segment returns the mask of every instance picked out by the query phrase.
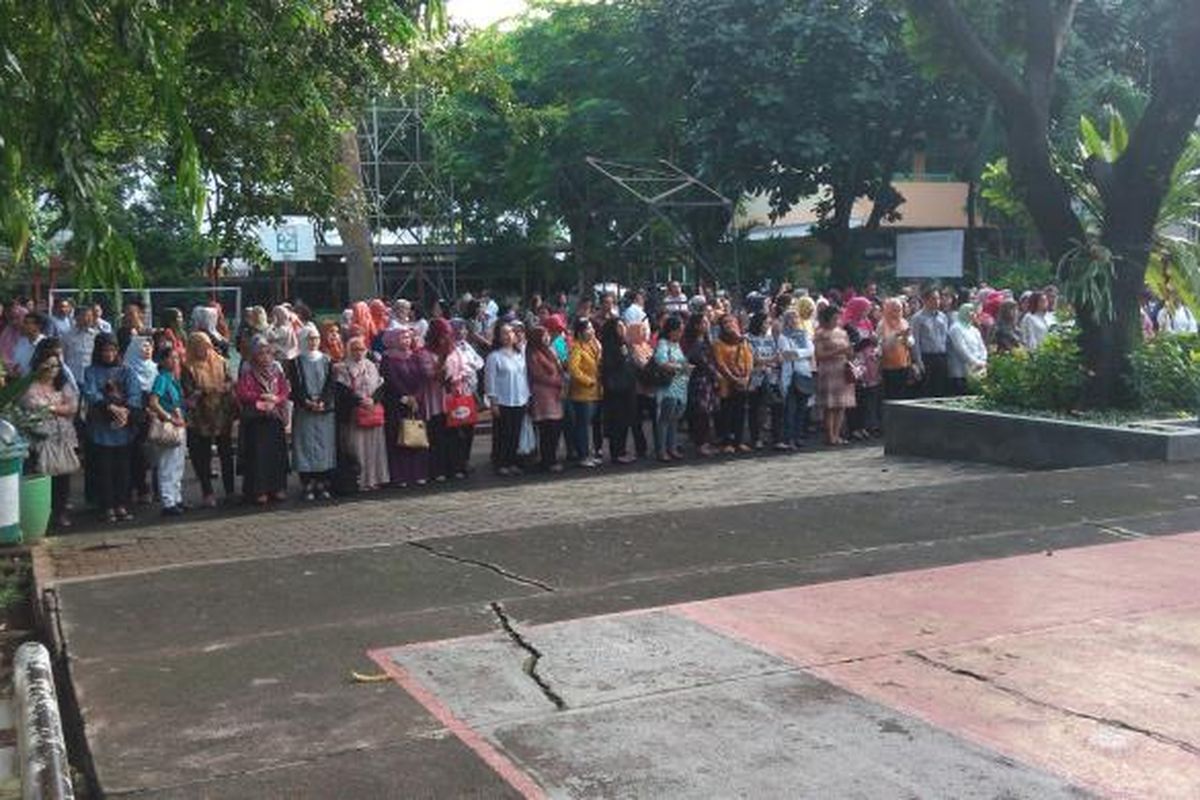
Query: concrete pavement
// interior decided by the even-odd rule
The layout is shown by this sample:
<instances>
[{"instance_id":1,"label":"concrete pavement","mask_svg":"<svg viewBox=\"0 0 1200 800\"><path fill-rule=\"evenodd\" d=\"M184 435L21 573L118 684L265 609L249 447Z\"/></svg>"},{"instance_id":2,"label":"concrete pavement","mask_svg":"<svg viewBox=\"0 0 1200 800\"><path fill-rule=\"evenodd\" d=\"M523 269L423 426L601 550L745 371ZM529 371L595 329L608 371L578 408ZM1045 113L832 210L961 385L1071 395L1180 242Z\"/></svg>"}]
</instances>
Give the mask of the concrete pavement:
<instances>
[{"instance_id":1,"label":"concrete pavement","mask_svg":"<svg viewBox=\"0 0 1200 800\"><path fill-rule=\"evenodd\" d=\"M1095 571L1113 563L1144 571L1147 561L1093 556L1073 573L1065 556L1160 543L1174 554L1173 581L1195 565L1196 546L1144 538L1200 530L1200 466L1149 464L1037 474L882 459L874 450L853 451L843 475L850 491L839 493L837 453L622 474L621 492L593 477L285 511L235 522L250 540L236 555L221 551L240 529L215 521L210 530L170 525L111 546L113 534L72 538L48 548L38 566L59 604L72 675L96 777L108 797L1052 796L1115 792L1103 768L1096 775L1078 768L1085 719L1072 718L1076 731L1055 724L1056 688L1070 683L1082 668L1059 655L1069 642L1089 641L1088 664L1140 663L1142 672L1172 676L1124 691L1120 677L1110 677L1107 706L1068 707L1096 718L1087 722L1099 742L1128 741L1135 727L1195 746L1179 732L1192 722L1179 708L1167 715L1162 697L1188 692L1177 677L1197 664L1185 608L1128 606L1128 598L1155 592L1155 577L1126 585ZM1011 604L1012 617L1041 613L1047 587L1069 581L1070 590L1053 598L1066 617L1040 616L1039 637L999 614L982 624L1008 577L988 565L1031 561L1067 571L1047 576L1026 605ZM777 644L712 618L722 613L762 617L771 589L793 598L780 606L780 619L826 620L825 628L766 625L788 641ZM492 603L543 654L537 668L569 705L560 713L524 669L531 656L503 627ZM980 648L990 637L1008 637L1005 651L1029 659L1027 671L1002 684ZM838 652L829 642L860 642L853 657L862 671L825 672L842 656L812 658L789 650L796 643ZM901 600L944 596L939 639L905 624L922 616ZM1160 764L1184 778L1196 756L1185 747L1147 737L1171 757ZM1015 748L1023 730L1066 732L1041 738L1037 750L1064 754L1058 762ZM349 671L379 672L370 652L409 688L395 682L352 684ZM1134 771L1146 763L1128 748L1112 747L1102 763ZM1033 699L1044 719L1019 720L1016 692ZM942 574L938 568L957 564L983 569L976 578ZM888 576L915 582L885 591L870 582ZM1106 644L1129 659L1094 659ZM993 740L971 726L998 726Z\"/></svg>"}]
</instances>

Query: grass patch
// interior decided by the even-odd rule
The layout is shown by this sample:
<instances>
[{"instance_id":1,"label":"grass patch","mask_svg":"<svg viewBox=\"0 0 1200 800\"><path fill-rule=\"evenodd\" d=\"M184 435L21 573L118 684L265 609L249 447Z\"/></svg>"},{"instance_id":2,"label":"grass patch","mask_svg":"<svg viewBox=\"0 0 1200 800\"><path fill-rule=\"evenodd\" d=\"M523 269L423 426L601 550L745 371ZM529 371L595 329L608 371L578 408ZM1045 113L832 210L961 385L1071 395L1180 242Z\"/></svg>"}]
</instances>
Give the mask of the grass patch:
<instances>
[{"instance_id":1,"label":"grass patch","mask_svg":"<svg viewBox=\"0 0 1200 800\"><path fill-rule=\"evenodd\" d=\"M1196 421L1196 415L1185 411L1165 412L1150 412L1142 410L1083 410L1061 411L1012 406L993 402L981 396L969 396L940 400L940 405L964 410L985 411L1044 419L1077 422L1117 427L1133 427L1151 423Z\"/></svg>"}]
</instances>

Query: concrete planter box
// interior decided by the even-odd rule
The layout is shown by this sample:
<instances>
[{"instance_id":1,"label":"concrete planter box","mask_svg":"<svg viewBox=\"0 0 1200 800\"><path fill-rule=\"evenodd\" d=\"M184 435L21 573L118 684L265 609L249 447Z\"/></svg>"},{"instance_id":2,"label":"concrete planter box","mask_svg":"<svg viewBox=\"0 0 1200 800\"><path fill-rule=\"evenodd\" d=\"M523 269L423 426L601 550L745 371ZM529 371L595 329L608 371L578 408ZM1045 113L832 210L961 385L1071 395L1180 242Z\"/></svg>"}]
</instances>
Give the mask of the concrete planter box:
<instances>
[{"instance_id":1,"label":"concrete planter box","mask_svg":"<svg viewBox=\"0 0 1200 800\"><path fill-rule=\"evenodd\" d=\"M990 463L1029 469L1055 469L1140 461L1200 461L1200 427L1193 421L1146 422L1118 427L954 407L952 402L935 400L887 401L884 412L885 450L887 454Z\"/></svg>"}]
</instances>

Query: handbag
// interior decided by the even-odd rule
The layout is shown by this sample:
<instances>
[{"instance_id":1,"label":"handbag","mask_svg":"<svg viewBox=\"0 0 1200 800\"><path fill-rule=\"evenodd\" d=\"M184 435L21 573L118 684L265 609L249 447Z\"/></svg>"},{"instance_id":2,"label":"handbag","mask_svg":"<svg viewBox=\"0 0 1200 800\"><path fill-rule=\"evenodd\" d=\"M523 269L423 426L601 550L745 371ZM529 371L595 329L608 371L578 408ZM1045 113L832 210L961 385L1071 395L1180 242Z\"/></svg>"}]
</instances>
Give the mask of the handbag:
<instances>
[{"instance_id":1,"label":"handbag","mask_svg":"<svg viewBox=\"0 0 1200 800\"><path fill-rule=\"evenodd\" d=\"M409 449L426 450L430 448L430 444L426 424L423 420L406 418L400 421L397 436L397 443L400 447Z\"/></svg>"},{"instance_id":2,"label":"handbag","mask_svg":"<svg viewBox=\"0 0 1200 800\"><path fill-rule=\"evenodd\" d=\"M383 427L385 420L385 413L382 403L374 402L369 406L364 406L360 403L355 406L354 413L354 417L355 425L360 428L374 428Z\"/></svg>"},{"instance_id":3,"label":"handbag","mask_svg":"<svg viewBox=\"0 0 1200 800\"><path fill-rule=\"evenodd\" d=\"M478 423L478 408L474 395L465 393L452 393L445 397L444 405L446 416L446 426L450 428L471 427Z\"/></svg>"},{"instance_id":4,"label":"handbag","mask_svg":"<svg viewBox=\"0 0 1200 800\"><path fill-rule=\"evenodd\" d=\"M807 396L812 396L815 391L815 381L812 375L804 375L798 372L792 372L792 388L798 393Z\"/></svg>"},{"instance_id":5,"label":"handbag","mask_svg":"<svg viewBox=\"0 0 1200 800\"><path fill-rule=\"evenodd\" d=\"M384 426L384 409L382 404L375 402L369 407L360 405L356 406L354 419L357 427L364 428L376 428Z\"/></svg>"},{"instance_id":6,"label":"handbag","mask_svg":"<svg viewBox=\"0 0 1200 800\"><path fill-rule=\"evenodd\" d=\"M523 417L518 446L517 451L518 455L527 456L536 452L537 446L537 439L533 424L530 416L527 412Z\"/></svg>"},{"instance_id":7,"label":"handbag","mask_svg":"<svg viewBox=\"0 0 1200 800\"><path fill-rule=\"evenodd\" d=\"M147 435L148 440L153 444L160 447L169 448L181 446L186 438L186 428L169 421L164 421L156 415L152 415Z\"/></svg>"},{"instance_id":8,"label":"handbag","mask_svg":"<svg viewBox=\"0 0 1200 800\"><path fill-rule=\"evenodd\" d=\"M845 376L848 383L856 384L862 380L865 375L865 369L860 365L852 361L845 362Z\"/></svg>"}]
</instances>

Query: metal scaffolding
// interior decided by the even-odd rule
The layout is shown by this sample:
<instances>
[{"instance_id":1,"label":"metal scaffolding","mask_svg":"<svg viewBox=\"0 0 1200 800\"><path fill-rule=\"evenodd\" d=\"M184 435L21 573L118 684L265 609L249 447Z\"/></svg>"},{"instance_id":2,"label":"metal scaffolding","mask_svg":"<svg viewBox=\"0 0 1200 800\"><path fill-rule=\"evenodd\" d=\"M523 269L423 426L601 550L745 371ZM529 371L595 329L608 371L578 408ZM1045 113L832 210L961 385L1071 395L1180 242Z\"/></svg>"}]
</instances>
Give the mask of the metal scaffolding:
<instances>
[{"instance_id":1,"label":"metal scaffolding","mask_svg":"<svg viewBox=\"0 0 1200 800\"><path fill-rule=\"evenodd\" d=\"M618 161L587 157L586 161L592 168L617 185L636 201L639 207L649 212L646 221L622 243L624 247L647 231L655 220L664 224L676 241L714 281L722 282L720 271L700 249L678 215L704 209L720 209L729 215L728 225L733 226L735 206L734 202L693 175L664 159L651 162ZM740 290L740 269L738 261L737 237L734 233L730 238L733 248L733 286Z\"/></svg>"},{"instance_id":2,"label":"metal scaffolding","mask_svg":"<svg viewBox=\"0 0 1200 800\"><path fill-rule=\"evenodd\" d=\"M377 286L380 295L398 295L413 287L417 301L423 303L429 289L438 297L447 298L457 296L457 247L452 247L460 230L452 182L438 174L425 127L425 114L430 98L419 92L405 97L374 100L359 125L360 163L371 227Z\"/></svg>"}]
</instances>

